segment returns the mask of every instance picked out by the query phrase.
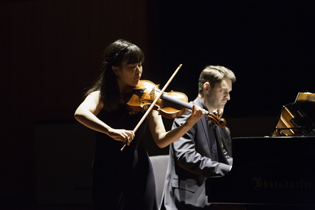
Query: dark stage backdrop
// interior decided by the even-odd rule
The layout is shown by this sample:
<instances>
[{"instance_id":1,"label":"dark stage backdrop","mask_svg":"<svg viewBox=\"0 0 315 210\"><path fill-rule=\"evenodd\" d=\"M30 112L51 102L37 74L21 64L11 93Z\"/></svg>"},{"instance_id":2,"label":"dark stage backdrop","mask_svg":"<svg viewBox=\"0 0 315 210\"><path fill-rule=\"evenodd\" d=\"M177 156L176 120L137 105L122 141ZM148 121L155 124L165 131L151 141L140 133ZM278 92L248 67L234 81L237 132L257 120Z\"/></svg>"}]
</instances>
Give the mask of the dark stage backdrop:
<instances>
[{"instance_id":1,"label":"dark stage backdrop","mask_svg":"<svg viewBox=\"0 0 315 210\"><path fill-rule=\"evenodd\" d=\"M270 135L277 121L278 116L283 105L293 102L298 92L315 92L314 77L314 34L315 16L313 12L312 2L308 1L281 0L272 1L199 1L185 0L180 3L176 1L160 1L159 17L160 29L160 44L161 74L170 75L172 70L182 63L182 68L168 89L179 90L186 93L191 101L197 96L197 81L201 70L207 65L224 65L235 72L237 80L233 85L233 90L231 94L231 99L226 105L224 115L226 119L234 137L245 136L255 136ZM164 84L168 77L164 77L160 83Z\"/></svg>"},{"instance_id":2,"label":"dark stage backdrop","mask_svg":"<svg viewBox=\"0 0 315 210\"><path fill-rule=\"evenodd\" d=\"M174 1L161 1L160 6L160 45L161 71L166 75L170 74L169 70L176 67L179 63L183 63L182 69L171 85L174 89L178 89L186 93L192 101L196 96L198 76L202 68L207 65L224 65L235 72L237 79L231 94L231 101L227 104L225 112L226 117L235 116L257 116L269 114L278 114L282 105L293 102L298 92L315 91L314 80L314 34L315 17L311 1L294 1L290 0L266 1L221 1L191 1L183 0L180 4Z\"/></svg>"},{"instance_id":3,"label":"dark stage backdrop","mask_svg":"<svg viewBox=\"0 0 315 210\"><path fill-rule=\"evenodd\" d=\"M315 92L313 79L314 17L311 1L227 1L191 0L175 1L159 0L147 1L143 0L131 1L117 0L113 1L93 0L19 0L14 1L1 1L0 6L0 50L1 56L0 67L2 97L1 102L2 125L1 152L1 200L0 205L6 209L75 209L88 204L88 195L90 162L93 155L93 135L88 129L74 121L73 116L75 109L82 100L84 91L99 74L103 50L109 43L119 38L123 38L138 44L146 54L143 79L148 79L163 86L180 63L184 65L166 91L175 90L186 93L191 101L196 97L198 76L205 65L223 65L231 69L236 73L237 81L234 85L231 95L232 100L227 104L224 116L227 120L233 136L246 136L269 135L282 105L292 102L299 91ZM148 140L150 154L166 154L168 149L159 150ZM171 121L166 120L166 127L170 127Z\"/></svg>"}]
</instances>

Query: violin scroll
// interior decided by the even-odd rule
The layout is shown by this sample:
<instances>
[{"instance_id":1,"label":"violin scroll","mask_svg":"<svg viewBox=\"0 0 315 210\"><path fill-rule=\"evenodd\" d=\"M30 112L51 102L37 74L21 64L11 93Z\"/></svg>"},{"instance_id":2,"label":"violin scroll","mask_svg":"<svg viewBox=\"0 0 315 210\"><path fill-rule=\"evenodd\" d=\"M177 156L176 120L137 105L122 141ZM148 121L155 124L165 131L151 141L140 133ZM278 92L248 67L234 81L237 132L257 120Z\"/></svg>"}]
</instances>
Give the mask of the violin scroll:
<instances>
[{"instance_id":1,"label":"violin scroll","mask_svg":"<svg viewBox=\"0 0 315 210\"><path fill-rule=\"evenodd\" d=\"M226 122L227 123L225 119L220 116L219 117L212 113L208 113L207 115L206 113L206 117L216 125L220 127L222 127L226 126Z\"/></svg>"}]
</instances>

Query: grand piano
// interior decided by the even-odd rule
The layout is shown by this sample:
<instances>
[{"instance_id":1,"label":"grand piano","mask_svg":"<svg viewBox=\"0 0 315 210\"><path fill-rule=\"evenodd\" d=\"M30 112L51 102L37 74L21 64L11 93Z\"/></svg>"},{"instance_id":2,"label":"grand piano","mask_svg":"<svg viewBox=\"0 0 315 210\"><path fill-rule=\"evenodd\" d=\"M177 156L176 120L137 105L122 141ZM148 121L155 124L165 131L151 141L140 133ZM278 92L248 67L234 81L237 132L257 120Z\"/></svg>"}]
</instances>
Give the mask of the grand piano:
<instances>
[{"instance_id":1,"label":"grand piano","mask_svg":"<svg viewBox=\"0 0 315 210\"><path fill-rule=\"evenodd\" d=\"M241 137L233 138L232 143L234 164L231 171L223 177L213 178L206 179L206 194L208 198L208 202L214 204L230 204L244 207L246 209L291 209L306 210L315 209L315 128L314 124L315 116L315 94L309 93L299 93L295 101L282 107L278 120L270 136L266 137Z\"/></svg>"}]
</instances>

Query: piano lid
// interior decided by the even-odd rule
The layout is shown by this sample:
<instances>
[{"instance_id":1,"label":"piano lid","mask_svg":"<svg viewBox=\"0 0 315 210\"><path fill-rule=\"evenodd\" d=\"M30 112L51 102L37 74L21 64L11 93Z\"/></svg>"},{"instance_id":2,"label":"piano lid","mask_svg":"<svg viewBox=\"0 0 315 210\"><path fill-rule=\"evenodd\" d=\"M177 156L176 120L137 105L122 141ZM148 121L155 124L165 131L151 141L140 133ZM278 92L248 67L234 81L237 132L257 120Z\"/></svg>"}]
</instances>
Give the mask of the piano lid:
<instances>
[{"instance_id":1,"label":"piano lid","mask_svg":"<svg viewBox=\"0 0 315 210\"><path fill-rule=\"evenodd\" d=\"M297 95L296 100L295 98L295 102L315 102L315 95L314 93L306 92L305 93L299 92Z\"/></svg>"},{"instance_id":2,"label":"piano lid","mask_svg":"<svg viewBox=\"0 0 315 210\"><path fill-rule=\"evenodd\" d=\"M272 133L273 136L290 136L294 135L294 136L298 135L307 136L315 136L315 111L314 113L315 107L315 94L307 92L303 93L299 92L294 102L283 106L277 122L275 127Z\"/></svg>"}]
</instances>

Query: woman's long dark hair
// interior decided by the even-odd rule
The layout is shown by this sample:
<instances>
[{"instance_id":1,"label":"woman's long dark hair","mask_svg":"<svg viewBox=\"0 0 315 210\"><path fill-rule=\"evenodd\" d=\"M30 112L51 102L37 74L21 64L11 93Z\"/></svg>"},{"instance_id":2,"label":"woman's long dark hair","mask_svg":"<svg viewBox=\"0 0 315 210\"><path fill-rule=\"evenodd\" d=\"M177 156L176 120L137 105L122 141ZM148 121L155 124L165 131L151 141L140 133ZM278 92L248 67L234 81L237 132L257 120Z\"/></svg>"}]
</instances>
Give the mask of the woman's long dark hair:
<instances>
[{"instance_id":1,"label":"woman's long dark hair","mask_svg":"<svg viewBox=\"0 0 315 210\"><path fill-rule=\"evenodd\" d=\"M137 46L125 40L119 39L108 46L105 50L104 55L103 64L99 78L92 87L87 91L86 95L87 95L94 91L100 90L100 98L104 104L104 110L109 111L114 110L118 108L120 99L121 99L121 94L118 86L117 77L112 70L112 66L120 68L123 62L127 60L127 64L134 63L143 63L144 59L144 55L141 49Z\"/></svg>"}]
</instances>

